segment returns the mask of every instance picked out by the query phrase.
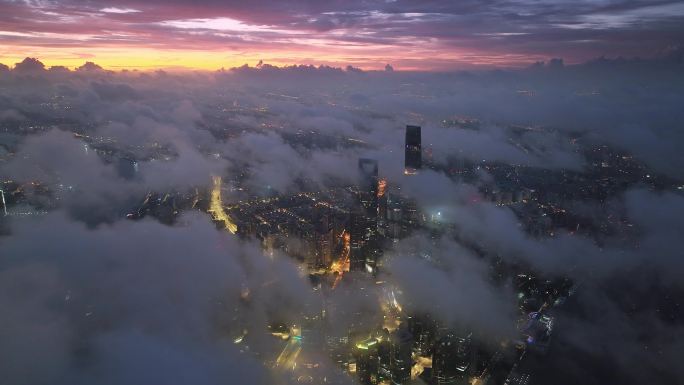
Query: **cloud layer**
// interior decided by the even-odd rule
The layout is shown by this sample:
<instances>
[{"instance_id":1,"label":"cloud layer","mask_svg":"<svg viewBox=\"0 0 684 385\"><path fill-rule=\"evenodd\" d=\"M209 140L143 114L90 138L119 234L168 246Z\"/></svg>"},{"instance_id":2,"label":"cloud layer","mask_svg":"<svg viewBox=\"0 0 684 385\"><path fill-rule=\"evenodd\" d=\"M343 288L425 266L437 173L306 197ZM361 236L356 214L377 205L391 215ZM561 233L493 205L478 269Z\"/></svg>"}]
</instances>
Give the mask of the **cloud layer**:
<instances>
[{"instance_id":1,"label":"cloud layer","mask_svg":"<svg viewBox=\"0 0 684 385\"><path fill-rule=\"evenodd\" d=\"M654 56L676 47L682 42L684 9L678 1L610 1L606 2L530 1L477 1L453 2L405 0L386 2L348 1L254 1L249 3L230 1L121 1L114 7L108 1L85 1L57 0L24 2L4 0L0 4L0 47L4 47L4 56L16 59L15 54L32 55L41 52L50 63L71 66L85 58L95 58L108 67L175 67L213 68L263 60L280 64L351 64L371 69L382 69L389 61L399 69L446 70L478 66L518 66L549 57L564 57L573 63L598 56Z\"/></svg>"},{"instance_id":2,"label":"cloud layer","mask_svg":"<svg viewBox=\"0 0 684 385\"><path fill-rule=\"evenodd\" d=\"M451 325L464 325L490 335L511 337L515 310L510 276L492 280L492 260L545 277L568 276L579 285L578 294L559 315L559 351L550 355L539 382L566 372L567 382L602 383L641 381L652 377L675 383L682 375L675 364L682 347L674 336L681 335L681 235L684 201L675 188L683 180L682 94L681 60L671 57L647 61L601 60L570 67L558 61L521 70L453 73L364 72L354 68L291 66L240 67L213 73L108 72L91 63L76 71L46 67L35 58L0 73L0 177L11 187L9 202L49 209L50 214L37 218L4 217L0 253L0 284L1 326L0 372L8 374L12 383L165 383L180 378L185 382L210 384L237 377L244 383L268 383L274 380L255 358L276 354L276 346L264 330L271 321L291 322L321 300L295 262L281 255L266 257L257 245L215 230L208 217L189 210L180 213L169 227L148 218L139 222L122 220L150 193L190 194L209 185L212 175L224 176L226 202L348 185L356 182L359 157L378 158L381 174L392 188L412 198L428 214L438 211L450 234L440 240L422 233L401 242L388 252L381 276L400 290L408 310L432 313ZM606 147L634 163L633 178L611 191L612 196L561 203L576 210L590 224L600 226L607 217L630 229L627 240L610 233L600 239L562 229L544 237L528 233L516 208L488 202L480 191L495 179L494 167L503 164L547 176L592 174L603 161L585 150ZM373 322L378 321L376 291L353 303L349 300L359 287L373 282L344 282L330 297L339 329L355 321L352 314L363 313ZM403 176L403 126L422 124L425 158L434 168L409 178ZM65 8L92 7L110 18L137 18L147 13L139 3L121 3L114 9L92 2ZM616 375L605 375L592 361L614 364ZM457 172L463 163L478 170L468 181ZM232 342L246 330L251 353ZM121 169L135 160L136 173Z\"/></svg>"}]
</instances>

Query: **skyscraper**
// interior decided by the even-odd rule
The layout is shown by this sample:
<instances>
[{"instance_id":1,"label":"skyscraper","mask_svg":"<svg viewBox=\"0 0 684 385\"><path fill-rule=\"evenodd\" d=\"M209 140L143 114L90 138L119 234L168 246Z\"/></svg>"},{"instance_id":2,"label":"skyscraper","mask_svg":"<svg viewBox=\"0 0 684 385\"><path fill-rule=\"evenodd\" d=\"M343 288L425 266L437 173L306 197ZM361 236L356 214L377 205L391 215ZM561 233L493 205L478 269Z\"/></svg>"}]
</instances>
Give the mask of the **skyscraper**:
<instances>
[{"instance_id":1,"label":"skyscraper","mask_svg":"<svg viewBox=\"0 0 684 385\"><path fill-rule=\"evenodd\" d=\"M0 202L2 203L3 207L3 212L6 217L8 214L7 210L7 206L5 198L4 191L0 189Z\"/></svg>"},{"instance_id":2,"label":"skyscraper","mask_svg":"<svg viewBox=\"0 0 684 385\"><path fill-rule=\"evenodd\" d=\"M376 247L377 237L378 215L378 160L361 158L358 163L360 175L359 189L354 193L350 219L350 270L355 271L359 271L364 269L366 265L374 266L374 251Z\"/></svg>"},{"instance_id":3,"label":"skyscraper","mask_svg":"<svg viewBox=\"0 0 684 385\"><path fill-rule=\"evenodd\" d=\"M421 132L421 126L406 125L405 150L405 168L404 173L408 175L414 174L422 167Z\"/></svg>"},{"instance_id":4,"label":"skyscraper","mask_svg":"<svg viewBox=\"0 0 684 385\"><path fill-rule=\"evenodd\" d=\"M473 358L471 346L471 335L467 334L463 336L459 336L453 333L448 332L439 339L435 347L433 358L433 367L434 383L438 385L463 385L467 384L468 375L471 371L471 365Z\"/></svg>"},{"instance_id":5,"label":"skyscraper","mask_svg":"<svg viewBox=\"0 0 684 385\"><path fill-rule=\"evenodd\" d=\"M377 217L378 205L378 161L374 159L360 158L358 162L358 166L360 174L360 186L359 197L364 208L368 216Z\"/></svg>"},{"instance_id":6,"label":"skyscraper","mask_svg":"<svg viewBox=\"0 0 684 385\"><path fill-rule=\"evenodd\" d=\"M354 349L354 356L356 363L356 370L360 383L364 385L374 385L378 383L379 365L378 353L379 341L375 338L371 337L356 344L356 349Z\"/></svg>"},{"instance_id":7,"label":"skyscraper","mask_svg":"<svg viewBox=\"0 0 684 385\"><path fill-rule=\"evenodd\" d=\"M412 342L412 336L406 325L403 325L390 336L390 361L391 383L394 385L406 384L410 379L411 374L412 358L411 350Z\"/></svg>"},{"instance_id":8,"label":"skyscraper","mask_svg":"<svg viewBox=\"0 0 684 385\"><path fill-rule=\"evenodd\" d=\"M424 313L422 314L415 314L408 317L407 322L408 328L414 339L414 351L420 356L431 356L435 341L438 324L436 320L428 313Z\"/></svg>"}]
</instances>

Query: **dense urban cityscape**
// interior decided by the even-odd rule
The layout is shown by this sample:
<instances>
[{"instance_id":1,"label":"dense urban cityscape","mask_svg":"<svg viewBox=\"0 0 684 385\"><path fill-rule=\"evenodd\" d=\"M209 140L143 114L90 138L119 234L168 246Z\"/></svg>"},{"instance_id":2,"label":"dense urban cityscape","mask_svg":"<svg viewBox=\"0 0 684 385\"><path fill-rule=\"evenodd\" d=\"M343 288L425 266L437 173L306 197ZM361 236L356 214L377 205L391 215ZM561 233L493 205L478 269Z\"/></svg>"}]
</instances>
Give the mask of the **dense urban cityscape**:
<instances>
[{"instance_id":1,"label":"dense urban cityscape","mask_svg":"<svg viewBox=\"0 0 684 385\"><path fill-rule=\"evenodd\" d=\"M297 313L285 316L271 315L265 329L249 324L236 308L229 321L228 336L243 354L253 354L283 382L308 383L346 382L330 378L335 371L364 384L528 384L553 353L557 319L576 290L582 290L582 276L569 271L546 271L527 260L512 260L484 239L470 236L443 201L419 201L410 183L434 183L419 179L427 175L441 175L455 187L464 189L451 198L468 207L486 204L512 212L523 233L531 239L551 239L555 237L583 237L600 246L615 242L628 249L638 248L638 230L624 212L612 211L606 216L590 217L577 201L605 203L636 186L650 191L679 193L684 186L682 180L655 172L627 152L575 135L567 136L573 153L586 159L582 169L552 168L493 160L478 160L452 153L444 155L423 140L421 126L408 124L391 129L401 147L384 150L397 153L399 175L392 175L381 167L378 159L359 156L343 163L352 169L349 178L333 178L317 184L303 176L292 193L249 183L253 165L238 164L191 187L142 190L105 216L122 217L130 221L155 220L170 226L182 225L186 212L202 211L219 231L259 245L265 256L294 260L300 275L306 277L315 300ZM510 328L500 335L482 327L479 319L446 320L410 302L388 266L400 254L445 269L457 268L444 252L470 252L483 266L488 284L508 294ZM38 107L53 114L47 122L23 120L3 126L5 163L20 157L32 159L12 144L32 135L56 135L55 128L69 134L84 159L97 158L115 172L113 178L124 184L141 179L141 165L171 161L179 157L177 150L160 143L136 142L124 145L117 138L93 134L92 128L69 121L70 104L57 94ZM11 221L26 217L49 215L82 186L7 178L2 181L3 231L11 235ZM299 129L283 136L283 145L290 143L304 153L322 148L344 153L362 153L373 146L362 139ZM201 127L217 138L232 138L245 128L220 124L223 115L253 114L263 120L258 129L267 132L280 124L266 107L242 107L237 101L220 111L215 123ZM504 126L510 145L528 152L525 134L558 135L552 127ZM483 123L474 118L460 116L438 120L436 129L478 134ZM361 297L362 306L344 306L338 296ZM250 286L241 288L241 306L250 306ZM111 221L91 213L83 217L89 222ZM263 347L263 335L273 336L267 348ZM221 154L206 153L207 158L221 158ZM345 319L344 327L330 318Z\"/></svg>"},{"instance_id":2,"label":"dense urban cityscape","mask_svg":"<svg viewBox=\"0 0 684 385\"><path fill-rule=\"evenodd\" d=\"M683 9L679 3L586 5L582 14L571 4L502 3L462 5L400 1L377 4L299 4L223 5L212 2L143 2L1 1L0 31L0 106L0 385L347 384L382 385L682 384L684 377L679 361L684 353L683 272L684 160L679 147L684 141L684 51L681 46ZM657 42L662 49L639 59L640 47ZM216 58L230 40L230 60ZM88 35L70 30L81 23ZM82 43L93 53L77 53Z\"/></svg>"}]
</instances>

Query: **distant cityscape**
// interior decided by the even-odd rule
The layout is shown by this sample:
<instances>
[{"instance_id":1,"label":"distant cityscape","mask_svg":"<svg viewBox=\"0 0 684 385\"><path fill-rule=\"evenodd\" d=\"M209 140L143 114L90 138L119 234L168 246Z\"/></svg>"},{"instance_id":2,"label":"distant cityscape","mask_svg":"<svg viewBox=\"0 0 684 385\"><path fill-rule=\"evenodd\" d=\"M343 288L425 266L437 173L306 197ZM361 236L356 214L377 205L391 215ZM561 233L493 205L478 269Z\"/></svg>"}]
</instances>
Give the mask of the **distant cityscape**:
<instances>
[{"instance_id":1,"label":"distant cityscape","mask_svg":"<svg viewBox=\"0 0 684 385\"><path fill-rule=\"evenodd\" d=\"M460 238L457 225L438 212L427 211L397 185L388 182L377 159L359 158L356 185L332 184L329 188L292 194L253 192L244 183L246 169L230 174L213 176L206 184L187 191L149 191L140 203L132 204L124 216L133 221L151 217L169 225L177 222L185 211L204 211L217 228L244 239L258 241L268 256L280 251L295 260L307 276L313 290L321 299L321 306L301 315L295 323L272 321L268 330L253 330L246 324L233 331L233 342L248 353L253 335L270 332L282 347L277 355L260 357L264 365L299 383L328 383L318 355L309 352L325 352L338 368L365 385L424 383L429 384L484 384L525 385L553 351L557 307L562 307L582 283L562 275L544 275L530 266L509 264L485 244L474 244ZM561 231L593 238L599 245L608 236L632 242L634 230L627 218L607 217L597 224L574 212L572 203L578 199L602 202L637 183L655 190L681 190L676 181L650 171L630 155L605 145L584 145L572 138L576 151L588 159L585 170L550 169L488 161L476 162L451 154L445 163L434 162L432 149L422 144L421 125L405 126L403 178L416 178L425 171L443 173L456 183L475 183L483 170L493 177L479 186L473 202L483 200L512 209L529 237L548 238ZM517 337L496 339L466 325L445 324L430 314L405 311L400 290L382 278L383 266L391 259L398 244L404 252L440 265L440 259L425 249L401 243L415 234L426 234L432 243L445 239L456 240L488 263L493 285L514 285ZM117 169L121 179L137 179L139 162L174 158L173 150L157 143L139 145L153 157L139 158L135 148L119 148L113 139L91 136L77 128L72 134L83 143L82 152L93 152ZM73 186L18 183L2 180L3 217L44 215L59 204L53 200L55 189L69 191ZM376 295L383 319L368 318L364 313L343 314L325 299L341 290L351 297ZM459 117L441 122L449 130L479 130L478 119ZM346 146L354 138L329 138L310 135L307 140L324 141L337 148ZM351 326L343 331L332 328L331 315L352 319ZM3 130L25 134L42 128L32 125ZM521 133L534 128L510 127L512 144ZM250 301L247 291L242 300Z\"/></svg>"},{"instance_id":2,"label":"distant cityscape","mask_svg":"<svg viewBox=\"0 0 684 385\"><path fill-rule=\"evenodd\" d=\"M0 385L684 385L684 65L684 0L550 1L378 0L0 0Z\"/></svg>"}]
</instances>

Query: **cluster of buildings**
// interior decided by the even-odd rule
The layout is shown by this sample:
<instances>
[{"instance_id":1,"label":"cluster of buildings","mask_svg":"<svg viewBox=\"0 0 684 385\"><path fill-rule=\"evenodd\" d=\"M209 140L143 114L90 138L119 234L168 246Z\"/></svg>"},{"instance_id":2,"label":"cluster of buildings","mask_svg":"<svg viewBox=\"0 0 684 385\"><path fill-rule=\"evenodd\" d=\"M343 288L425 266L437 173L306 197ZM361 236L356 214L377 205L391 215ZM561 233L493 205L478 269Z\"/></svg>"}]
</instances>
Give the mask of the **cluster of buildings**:
<instances>
[{"instance_id":1,"label":"cluster of buildings","mask_svg":"<svg viewBox=\"0 0 684 385\"><path fill-rule=\"evenodd\" d=\"M198 209L209 213L216 225L242 237L260 240L267 254L279 250L300 261L315 287L324 297L332 291L353 288L352 296L373 296L381 292L382 320L371 319L362 312L340 316L354 320L341 331L330 326L330 318L344 309L334 309L327 304L302 316L296 325L274 324L270 333L283 340L283 349L277 356L267 360L273 367L290 373L296 381L306 383L329 382L320 368L320 358L305 355L307 351L324 351L340 369L355 377L364 385L397 385L420 381L430 385L487 384L526 385L533 372L530 362L547 353L551 343L555 321L552 309L563 302L574 289L572 282L562 278L545 279L521 267L500 266L493 262L492 269L508 270L500 276L511 278L518 297L518 338L492 345L488 338L469 328L443 324L428 314L411 314L402 309L391 286L377 279L383 268L383 255L399 241L419 229L448 234L450 225L429 220L413 199L402 194L382 177L377 159L360 158L357 165L358 181L354 185L333 187L320 191L252 198L233 203L222 201L222 178L215 178L209 191L194 189L184 192L148 193L143 201L126 215L131 219L151 216L170 224L183 209ZM409 178L427 168L443 171L453 178L467 182L482 171L492 176L489 182L480 185L480 197L496 204L510 206L531 236L550 237L559 227L593 234L612 231L622 223L607 223L605 229L592 229L570 214L567 203L570 198L604 199L625 186L641 181L656 186L673 184L649 173L628 156L603 146L587 149L588 171L552 170L496 162L480 163L454 158L443 164L433 164L422 145L421 126L408 125L405 132L404 175ZM95 138L77 134L84 143L84 152L92 151L116 168L121 178L137 178L140 153L156 159L167 159L175 156L170 149L157 145L122 150L105 138ZM44 185L19 185L4 180L0 190L0 216L7 216L24 198L52 194ZM460 118L443 124L463 129L477 129L479 122ZM247 324L235 338L235 344L248 345ZM477 250L476 254L486 254L486 250Z\"/></svg>"},{"instance_id":2,"label":"cluster of buildings","mask_svg":"<svg viewBox=\"0 0 684 385\"><path fill-rule=\"evenodd\" d=\"M273 366L290 372L294 378L317 382L325 379L316 377L317 359L305 355L307 349L326 352L339 368L355 377L364 385L403 384L419 381L434 385L483 384L502 384L520 371L523 385L529 379L520 361L527 351L544 354L550 339L553 321L546 311L567 294L568 288L557 282L541 282L537 280L518 280L520 294L520 338L507 344L505 348L485 346L486 336L476 335L468 328L442 324L428 314L408 314L398 304L392 288L382 281L375 282L359 277L376 277L382 268L383 253L399 240L419 229L426 229L427 220L414 201L391 188L380 175L378 161L362 157L358 162L358 183L352 186L337 187L321 191L254 199L223 205L225 212L219 216L213 208L209 210L219 227L234 228L239 236L259 239L267 253L278 249L297 259L305 266L317 290L325 296L340 286L350 285L356 291L350 294L370 296L376 291L389 294L382 302L383 320L373 320L363 313L339 316L334 309L324 306L321 311L303 315L300 324L285 328L286 340L282 352L271 361ZM425 167L421 142L421 126L406 126L404 175L411 177ZM354 319L345 331L329 328L329 316ZM530 199L528 191L518 199Z\"/></svg>"},{"instance_id":3,"label":"cluster of buildings","mask_svg":"<svg viewBox=\"0 0 684 385\"><path fill-rule=\"evenodd\" d=\"M388 245L405 237L413 230L419 227L422 220L421 215L414 201L389 188L387 181L379 176L378 160L362 158L358 160L358 184L351 186L338 187L316 192L304 192L288 196L278 196L247 200L234 204L225 205L225 211L229 218L230 225L235 224L239 236L259 238L268 250L279 249L304 262L311 271L323 271L331 269L335 264L345 266L345 270L377 272L383 251ZM421 166L421 143L420 126L408 126L406 133L407 142L406 149L405 174L410 175L417 173ZM225 221L217 221L219 227L229 226Z\"/></svg>"}]
</instances>

